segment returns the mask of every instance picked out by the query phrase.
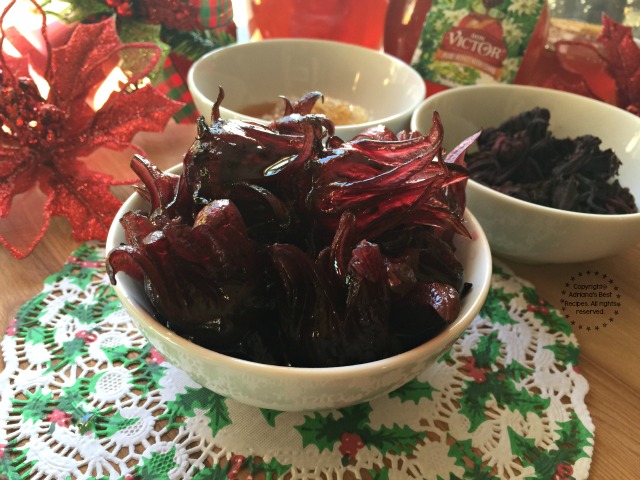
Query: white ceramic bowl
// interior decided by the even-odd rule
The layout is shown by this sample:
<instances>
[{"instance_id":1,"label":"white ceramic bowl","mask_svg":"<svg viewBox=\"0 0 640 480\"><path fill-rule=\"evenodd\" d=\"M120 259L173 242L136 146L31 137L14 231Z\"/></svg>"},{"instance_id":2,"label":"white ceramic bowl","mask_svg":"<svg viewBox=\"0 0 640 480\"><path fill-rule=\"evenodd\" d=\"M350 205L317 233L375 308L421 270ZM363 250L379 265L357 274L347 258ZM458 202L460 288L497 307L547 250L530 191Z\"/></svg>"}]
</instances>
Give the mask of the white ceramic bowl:
<instances>
[{"instance_id":1,"label":"white ceramic bowl","mask_svg":"<svg viewBox=\"0 0 640 480\"><path fill-rule=\"evenodd\" d=\"M197 109L209 122L213 103L217 97L219 85L223 87L225 95L220 112L223 119L234 118L262 122L266 121L238 113L244 108L263 103L278 102L281 95L293 100L311 91L320 91L327 97L341 100L364 108L370 115L370 121L352 125L337 126L335 134L346 141L370 127L382 124L396 133L409 127L412 112L425 96L426 89L424 81L417 72L408 65L394 57L371 49L333 41L298 39L276 39L232 45L210 52L196 61L188 72L187 83Z\"/></svg>"},{"instance_id":2,"label":"white ceramic bowl","mask_svg":"<svg viewBox=\"0 0 640 480\"><path fill-rule=\"evenodd\" d=\"M618 177L622 185L628 188L640 204L640 118L613 106L578 95L544 88L510 85L492 85L455 88L439 93L423 101L412 117L411 129L423 132L428 130L433 112L438 110L444 126L444 145L449 150L463 139L485 127L496 127L509 117L535 107L544 107L550 110L550 130L556 138L571 138L586 134L595 135L602 140L602 148L612 148L622 161ZM562 263L583 262L614 255L640 242L640 213L621 215L603 215L569 212L537 205L510 197L471 180L467 184L467 205L476 215L486 234L493 254L526 263Z\"/></svg>"},{"instance_id":3,"label":"white ceramic bowl","mask_svg":"<svg viewBox=\"0 0 640 480\"><path fill-rule=\"evenodd\" d=\"M300 368L265 365L226 356L189 342L156 321L153 316L153 310L140 284L122 272L118 273L115 290L124 307L145 337L165 358L200 384L222 395L253 406L283 411L317 410L342 407L369 400L398 388L411 380L448 350L469 325L480 309L488 293L491 271L491 257L488 243L476 219L467 210L464 221L473 239L457 237L458 257L465 267L465 281L473 283L473 287L461 302L461 311L457 319L438 335L421 346L406 352L383 360L352 366L329 368ZM118 220L124 213L133 209L149 209L142 198L136 192L122 205L110 229L106 244L107 253L125 241L124 232Z\"/></svg>"}]
</instances>

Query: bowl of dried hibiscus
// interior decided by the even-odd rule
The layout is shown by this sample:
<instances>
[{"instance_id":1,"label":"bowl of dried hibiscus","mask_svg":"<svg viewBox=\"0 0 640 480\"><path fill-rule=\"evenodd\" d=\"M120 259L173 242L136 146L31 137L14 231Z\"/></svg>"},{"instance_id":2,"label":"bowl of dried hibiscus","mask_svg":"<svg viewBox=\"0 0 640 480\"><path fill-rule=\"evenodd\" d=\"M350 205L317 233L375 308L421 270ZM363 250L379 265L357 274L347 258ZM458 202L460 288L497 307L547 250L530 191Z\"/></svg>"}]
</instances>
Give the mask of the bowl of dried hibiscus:
<instances>
[{"instance_id":1,"label":"bowl of dried hibiscus","mask_svg":"<svg viewBox=\"0 0 640 480\"><path fill-rule=\"evenodd\" d=\"M284 411L323 409L356 404L389 392L410 381L450 348L478 313L488 293L491 265L489 246L478 222L465 206L466 170L461 162L471 137L445 157L441 152L442 127L437 114L425 134L402 132L397 135L379 126L347 142L331 135L334 127L327 117L300 113L298 103L292 102L292 113L266 126L238 119L222 120L217 111L222 94L213 108L213 123L199 119L194 142L181 163L169 171L161 171L147 159L135 155L131 166L144 185L124 203L112 225L107 242L107 269L119 299L147 339L163 356L202 385L222 395L250 405Z\"/></svg>"},{"instance_id":2,"label":"bowl of dried hibiscus","mask_svg":"<svg viewBox=\"0 0 640 480\"><path fill-rule=\"evenodd\" d=\"M488 85L451 89L428 98L414 111L411 128L420 129L427 125L434 111L438 111L445 129L445 150L475 132L481 132L475 145L469 149L464 161L470 176L467 187L467 201L486 233L493 254L525 263L561 263L584 262L614 255L640 242L640 216L636 202L640 195L640 117L620 108L579 95L545 88L513 85Z\"/></svg>"}]
</instances>

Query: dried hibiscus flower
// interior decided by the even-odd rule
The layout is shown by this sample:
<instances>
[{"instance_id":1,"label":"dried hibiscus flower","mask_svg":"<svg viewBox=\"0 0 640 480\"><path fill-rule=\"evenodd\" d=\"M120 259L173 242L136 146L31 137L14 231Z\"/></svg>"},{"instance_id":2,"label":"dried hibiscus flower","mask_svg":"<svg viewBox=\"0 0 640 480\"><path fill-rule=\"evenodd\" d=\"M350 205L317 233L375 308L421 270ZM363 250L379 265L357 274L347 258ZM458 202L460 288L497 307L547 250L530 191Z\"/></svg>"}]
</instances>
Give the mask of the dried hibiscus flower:
<instances>
[{"instance_id":1,"label":"dried hibiscus flower","mask_svg":"<svg viewBox=\"0 0 640 480\"><path fill-rule=\"evenodd\" d=\"M590 135L581 136L574 139L557 139L549 130L550 111L543 108L535 108L508 119L499 126L484 129L477 141L479 151L468 154L465 159L472 179L503 193L522 200L548 207L584 213L605 214L622 214L638 212L632 193L615 179L621 162L611 149L601 150L601 139Z\"/></svg>"},{"instance_id":2,"label":"dried hibiscus flower","mask_svg":"<svg viewBox=\"0 0 640 480\"><path fill-rule=\"evenodd\" d=\"M463 164L464 153L476 135L445 156L442 147L442 126L436 113L430 133L408 132L397 135L381 127L367 131L348 143L334 136L333 124L327 117L309 113L322 94L314 91L292 104L285 99L285 116L266 126L244 121L219 119L222 90L214 105L211 126L199 118L197 138L185 156L181 175L161 172L143 157L135 157L132 166L145 185L141 192L150 202L150 212L128 212L121 220L128 242L110 252L107 264L112 283L120 270L142 281L160 320L188 339L219 352L263 363L312 367L340 366L377 360L406 350L428 340L457 317L465 288L463 265L456 257L452 239L454 234L468 235L462 219L465 206L464 185L468 176Z\"/></svg>"}]
</instances>

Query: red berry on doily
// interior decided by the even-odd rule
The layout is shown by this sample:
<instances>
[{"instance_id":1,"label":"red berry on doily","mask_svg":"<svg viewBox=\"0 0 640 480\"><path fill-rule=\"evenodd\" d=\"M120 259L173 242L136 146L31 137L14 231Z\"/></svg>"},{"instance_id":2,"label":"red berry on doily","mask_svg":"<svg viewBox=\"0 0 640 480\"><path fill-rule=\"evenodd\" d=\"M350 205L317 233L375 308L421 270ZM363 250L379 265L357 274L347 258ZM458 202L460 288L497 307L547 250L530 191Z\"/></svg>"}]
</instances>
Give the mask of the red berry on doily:
<instances>
[{"instance_id":1,"label":"red berry on doily","mask_svg":"<svg viewBox=\"0 0 640 480\"><path fill-rule=\"evenodd\" d=\"M342 455L347 457L351 459L355 457L358 451L365 446L365 444L359 434L346 432L341 435L339 450Z\"/></svg>"}]
</instances>

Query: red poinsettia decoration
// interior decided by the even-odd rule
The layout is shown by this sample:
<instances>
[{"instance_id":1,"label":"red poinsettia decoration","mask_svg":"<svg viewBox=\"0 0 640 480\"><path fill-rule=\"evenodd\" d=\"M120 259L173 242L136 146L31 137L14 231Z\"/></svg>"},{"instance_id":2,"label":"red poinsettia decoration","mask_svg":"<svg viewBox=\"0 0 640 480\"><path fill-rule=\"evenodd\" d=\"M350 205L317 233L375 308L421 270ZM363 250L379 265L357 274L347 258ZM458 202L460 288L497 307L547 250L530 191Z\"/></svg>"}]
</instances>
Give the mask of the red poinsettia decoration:
<instances>
[{"instance_id":1,"label":"red poinsettia decoration","mask_svg":"<svg viewBox=\"0 0 640 480\"><path fill-rule=\"evenodd\" d=\"M51 216L64 216L70 221L76 241L104 240L120 203L110 190L110 186L130 182L116 179L109 172L109 166L101 163L101 155L90 155L100 147L120 151L130 148L140 153L144 153L132 143L133 136L139 131L162 131L170 118L183 105L165 97L150 85L137 87L160 59L160 49L153 43L122 44L117 37L114 18L90 25L78 25L65 45L53 49L48 42L44 20L42 31L47 50L45 56L34 48L22 57L11 57L1 50L5 34L0 20L0 240L16 258L22 258L30 253L46 232ZM127 77L127 82L111 93L102 107L93 106L94 94L117 65ZM48 92L43 93L29 73L29 64L43 69L42 75L48 86ZM13 36L22 47L28 44L13 31Z\"/></svg>"}]
</instances>

